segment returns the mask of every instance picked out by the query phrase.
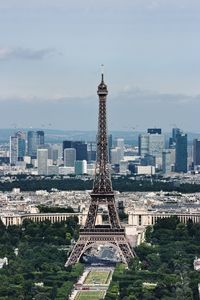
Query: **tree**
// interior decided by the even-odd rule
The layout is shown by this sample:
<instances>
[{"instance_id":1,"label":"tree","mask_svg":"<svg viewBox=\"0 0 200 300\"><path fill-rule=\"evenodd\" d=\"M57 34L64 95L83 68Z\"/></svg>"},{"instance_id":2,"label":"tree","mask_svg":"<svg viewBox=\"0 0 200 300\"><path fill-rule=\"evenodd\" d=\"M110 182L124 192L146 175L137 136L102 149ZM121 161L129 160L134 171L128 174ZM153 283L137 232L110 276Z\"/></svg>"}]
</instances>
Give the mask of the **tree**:
<instances>
[{"instance_id":1,"label":"tree","mask_svg":"<svg viewBox=\"0 0 200 300\"><path fill-rule=\"evenodd\" d=\"M152 227L153 226L147 226L147 227L145 231L145 241L148 243L152 242L151 241Z\"/></svg>"}]
</instances>

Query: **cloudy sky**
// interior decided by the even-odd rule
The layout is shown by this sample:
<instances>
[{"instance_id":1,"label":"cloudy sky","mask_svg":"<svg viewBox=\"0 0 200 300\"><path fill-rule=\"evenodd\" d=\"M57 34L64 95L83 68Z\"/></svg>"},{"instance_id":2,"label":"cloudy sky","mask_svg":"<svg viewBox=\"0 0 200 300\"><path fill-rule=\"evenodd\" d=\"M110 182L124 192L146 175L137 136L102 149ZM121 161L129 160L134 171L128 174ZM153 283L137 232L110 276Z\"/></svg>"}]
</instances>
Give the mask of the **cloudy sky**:
<instances>
[{"instance_id":1,"label":"cloudy sky","mask_svg":"<svg viewBox=\"0 0 200 300\"><path fill-rule=\"evenodd\" d=\"M15 124L19 127L37 127L46 126L51 123L53 128L64 129L77 129L92 130L96 128L97 110L97 101L96 88L100 78L100 64L105 64L105 76L109 91L108 104L110 128L114 130L130 130L134 128L141 130L151 126L158 126L168 131L174 124L186 131L193 131L200 132L199 114L200 110L200 0L52 0L7 0L0 2L0 127L10 127Z\"/></svg>"}]
</instances>

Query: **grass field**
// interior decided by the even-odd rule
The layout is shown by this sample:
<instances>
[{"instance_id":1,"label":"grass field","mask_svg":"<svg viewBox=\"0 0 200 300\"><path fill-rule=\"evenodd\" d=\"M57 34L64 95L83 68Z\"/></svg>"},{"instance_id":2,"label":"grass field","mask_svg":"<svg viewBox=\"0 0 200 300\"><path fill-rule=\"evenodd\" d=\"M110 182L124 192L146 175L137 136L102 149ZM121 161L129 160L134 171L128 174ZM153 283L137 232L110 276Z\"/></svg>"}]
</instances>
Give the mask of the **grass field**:
<instances>
[{"instance_id":1,"label":"grass field","mask_svg":"<svg viewBox=\"0 0 200 300\"><path fill-rule=\"evenodd\" d=\"M103 299L105 292L103 291L80 291L76 296L75 300L98 300Z\"/></svg>"},{"instance_id":2,"label":"grass field","mask_svg":"<svg viewBox=\"0 0 200 300\"><path fill-rule=\"evenodd\" d=\"M108 282L111 272L110 270L107 270L103 271L99 270L97 271L94 270L90 271L86 278L84 282L84 284L104 284L108 283Z\"/></svg>"}]
</instances>

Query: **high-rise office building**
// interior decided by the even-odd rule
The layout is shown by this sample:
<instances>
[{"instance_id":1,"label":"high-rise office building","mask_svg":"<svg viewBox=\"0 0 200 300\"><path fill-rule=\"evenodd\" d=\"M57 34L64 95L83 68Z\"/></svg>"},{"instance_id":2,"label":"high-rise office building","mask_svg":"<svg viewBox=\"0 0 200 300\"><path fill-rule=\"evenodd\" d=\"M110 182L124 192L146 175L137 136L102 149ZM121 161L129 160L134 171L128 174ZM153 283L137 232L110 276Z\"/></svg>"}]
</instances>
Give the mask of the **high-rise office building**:
<instances>
[{"instance_id":1,"label":"high-rise office building","mask_svg":"<svg viewBox=\"0 0 200 300\"><path fill-rule=\"evenodd\" d=\"M169 148L175 149L176 147L176 136L181 133L181 130L178 128L172 128L172 137L169 138Z\"/></svg>"},{"instance_id":2,"label":"high-rise office building","mask_svg":"<svg viewBox=\"0 0 200 300\"><path fill-rule=\"evenodd\" d=\"M30 157L34 159L37 157L37 150L38 148L42 148L44 144L44 132L42 131L28 131L27 136L28 147L27 152Z\"/></svg>"},{"instance_id":3,"label":"high-rise office building","mask_svg":"<svg viewBox=\"0 0 200 300\"><path fill-rule=\"evenodd\" d=\"M51 146L51 152L50 159L52 159L55 164L58 160L61 161L62 157L62 144L54 144L52 145Z\"/></svg>"},{"instance_id":4,"label":"high-rise office building","mask_svg":"<svg viewBox=\"0 0 200 300\"><path fill-rule=\"evenodd\" d=\"M69 167L74 167L74 164L76 160L76 149L74 148L67 148L65 149L64 150L64 166Z\"/></svg>"},{"instance_id":5,"label":"high-rise office building","mask_svg":"<svg viewBox=\"0 0 200 300\"><path fill-rule=\"evenodd\" d=\"M167 174L171 172L172 171L171 168L171 153L170 149L165 149L164 151L163 149L162 156L162 163L163 161L162 169L164 174Z\"/></svg>"},{"instance_id":6,"label":"high-rise office building","mask_svg":"<svg viewBox=\"0 0 200 300\"><path fill-rule=\"evenodd\" d=\"M87 154L87 144L81 141L71 141L67 140L69 141L63 141L63 158L64 156L64 149L69 148L75 148L76 150L76 160L86 160L88 159Z\"/></svg>"},{"instance_id":7,"label":"high-rise office building","mask_svg":"<svg viewBox=\"0 0 200 300\"><path fill-rule=\"evenodd\" d=\"M149 149L148 154L154 156L156 160L156 164L158 168L162 168L162 153L165 146L165 144L164 135L160 134L150 134L149 137Z\"/></svg>"},{"instance_id":8,"label":"high-rise office building","mask_svg":"<svg viewBox=\"0 0 200 300\"><path fill-rule=\"evenodd\" d=\"M117 148L121 149L120 150L120 160L123 160L124 156L124 139L122 138L117 138L116 142L117 144Z\"/></svg>"},{"instance_id":9,"label":"high-rise office building","mask_svg":"<svg viewBox=\"0 0 200 300\"><path fill-rule=\"evenodd\" d=\"M24 132L20 131L19 130L16 134L16 135L18 139L18 161L23 161L23 159L26 153L26 136Z\"/></svg>"},{"instance_id":10,"label":"high-rise office building","mask_svg":"<svg viewBox=\"0 0 200 300\"><path fill-rule=\"evenodd\" d=\"M73 141L66 140L64 141L63 142L63 158L64 156L64 149L69 148L74 148L72 147Z\"/></svg>"},{"instance_id":11,"label":"high-rise office building","mask_svg":"<svg viewBox=\"0 0 200 300\"><path fill-rule=\"evenodd\" d=\"M45 144L44 131L38 131L36 132L37 136L37 145L40 146L44 145Z\"/></svg>"},{"instance_id":12,"label":"high-rise office building","mask_svg":"<svg viewBox=\"0 0 200 300\"><path fill-rule=\"evenodd\" d=\"M119 164L121 159L121 148L117 147L112 149L111 150L111 164Z\"/></svg>"},{"instance_id":13,"label":"high-rise office building","mask_svg":"<svg viewBox=\"0 0 200 300\"><path fill-rule=\"evenodd\" d=\"M16 164L18 160L18 138L15 134L15 136L10 136L10 164L12 165L16 165Z\"/></svg>"},{"instance_id":14,"label":"high-rise office building","mask_svg":"<svg viewBox=\"0 0 200 300\"><path fill-rule=\"evenodd\" d=\"M30 157L35 159L37 155L37 133L34 131L28 131L27 136L27 149L28 147L27 152L29 157L30 155Z\"/></svg>"},{"instance_id":15,"label":"high-rise office building","mask_svg":"<svg viewBox=\"0 0 200 300\"><path fill-rule=\"evenodd\" d=\"M86 162L88 158L87 157L87 144L83 142L79 141L75 141L74 143L73 141L73 147L71 147L76 149L76 160L86 160Z\"/></svg>"},{"instance_id":16,"label":"high-rise office building","mask_svg":"<svg viewBox=\"0 0 200 300\"><path fill-rule=\"evenodd\" d=\"M148 128L147 131L147 133L152 134L162 134L162 132L161 128Z\"/></svg>"},{"instance_id":17,"label":"high-rise office building","mask_svg":"<svg viewBox=\"0 0 200 300\"><path fill-rule=\"evenodd\" d=\"M176 135L176 149L175 166L175 171L178 172L182 172L186 173L187 171L187 136L188 135L181 132Z\"/></svg>"},{"instance_id":18,"label":"high-rise office building","mask_svg":"<svg viewBox=\"0 0 200 300\"><path fill-rule=\"evenodd\" d=\"M19 131L14 134L14 135L10 137L10 164L12 164L16 165L17 161L23 161L23 159L25 155L26 148L26 144L25 133L21 131Z\"/></svg>"},{"instance_id":19,"label":"high-rise office building","mask_svg":"<svg viewBox=\"0 0 200 300\"><path fill-rule=\"evenodd\" d=\"M155 166L156 166L156 160L155 156L147 154L146 154L142 157L141 158L141 165L146 166L150 166L148 165Z\"/></svg>"},{"instance_id":20,"label":"high-rise office building","mask_svg":"<svg viewBox=\"0 0 200 300\"><path fill-rule=\"evenodd\" d=\"M91 162L96 161L96 142L90 142L88 143L87 144L87 148L88 162Z\"/></svg>"},{"instance_id":21,"label":"high-rise office building","mask_svg":"<svg viewBox=\"0 0 200 300\"><path fill-rule=\"evenodd\" d=\"M193 142L193 162L194 166L199 166L200 164L200 139L194 139Z\"/></svg>"},{"instance_id":22,"label":"high-rise office building","mask_svg":"<svg viewBox=\"0 0 200 300\"><path fill-rule=\"evenodd\" d=\"M48 149L37 149L37 157L38 171L38 175L47 175L48 173Z\"/></svg>"},{"instance_id":23,"label":"high-rise office building","mask_svg":"<svg viewBox=\"0 0 200 300\"><path fill-rule=\"evenodd\" d=\"M75 161L75 174L78 175L82 175L87 173L87 161L85 160L81 160L83 161L77 160L79 161Z\"/></svg>"},{"instance_id":24,"label":"high-rise office building","mask_svg":"<svg viewBox=\"0 0 200 300\"><path fill-rule=\"evenodd\" d=\"M172 128L172 137L175 141L177 136L177 135L181 133L181 129L179 128Z\"/></svg>"},{"instance_id":25,"label":"high-rise office building","mask_svg":"<svg viewBox=\"0 0 200 300\"><path fill-rule=\"evenodd\" d=\"M120 161L119 168L119 172L122 174L127 174L131 172L128 170L128 168L129 162L127 161Z\"/></svg>"},{"instance_id":26,"label":"high-rise office building","mask_svg":"<svg viewBox=\"0 0 200 300\"><path fill-rule=\"evenodd\" d=\"M47 149L48 151L48 159L52 159L52 145L50 144L45 144L43 145L37 145L37 149Z\"/></svg>"},{"instance_id":27,"label":"high-rise office building","mask_svg":"<svg viewBox=\"0 0 200 300\"><path fill-rule=\"evenodd\" d=\"M52 147L51 152L51 158L54 164L56 164L58 160L59 154L59 153L58 149L53 149Z\"/></svg>"},{"instance_id":28,"label":"high-rise office building","mask_svg":"<svg viewBox=\"0 0 200 300\"><path fill-rule=\"evenodd\" d=\"M149 150L149 134L140 134L138 138L138 139L139 155L142 156L146 156L144 155L148 154Z\"/></svg>"},{"instance_id":29,"label":"high-rise office building","mask_svg":"<svg viewBox=\"0 0 200 300\"><path fill-rule=\"evenodd\" d=\"M160 128L154 128L152 129L148 129L148 133L139 135L139 155L143 157L146 155L150 155L155 157L156 161L156 166L159 168L163 167L162 166L162 152L164 148L165 144L165 140Z\"/></svg>"}]
</instances>

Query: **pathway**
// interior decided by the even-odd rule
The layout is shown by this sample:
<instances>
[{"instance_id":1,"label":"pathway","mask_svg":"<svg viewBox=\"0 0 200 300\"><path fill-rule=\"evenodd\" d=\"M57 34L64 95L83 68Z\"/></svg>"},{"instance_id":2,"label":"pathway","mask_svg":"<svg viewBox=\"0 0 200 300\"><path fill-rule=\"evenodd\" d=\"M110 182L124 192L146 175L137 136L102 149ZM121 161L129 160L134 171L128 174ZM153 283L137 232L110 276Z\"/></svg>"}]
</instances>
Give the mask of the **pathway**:
<instances>
[{"instance_id":1,"label":"pathway","mask_svg":"<svg viewBox=\"0 0 200 300\"><path fill-rule=\"evenodd\" d=\"M86 267L82 275L79 279L77 283L75 284L74 289L69 299L70 300L82 300L86 299L97 300L104 299L107 290L109 286L111 281L114 268L110 267L98 267L94 266L96 267Z\"/></svg>"}]
</instances>

